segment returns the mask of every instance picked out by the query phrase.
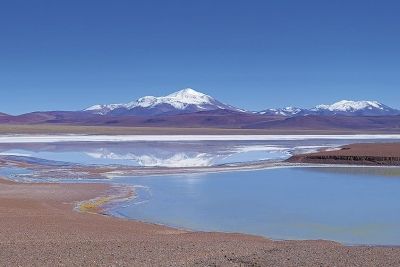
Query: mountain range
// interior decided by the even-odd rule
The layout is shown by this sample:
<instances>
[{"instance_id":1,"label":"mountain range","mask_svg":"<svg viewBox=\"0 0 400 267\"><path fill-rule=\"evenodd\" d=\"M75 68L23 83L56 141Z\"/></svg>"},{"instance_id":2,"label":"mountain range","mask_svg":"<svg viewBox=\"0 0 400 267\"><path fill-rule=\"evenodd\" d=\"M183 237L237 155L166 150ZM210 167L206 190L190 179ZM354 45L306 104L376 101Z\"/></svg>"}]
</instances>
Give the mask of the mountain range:
<instances>
[{"instance_id":1,"label":"mountain range","mask_svg":"<svg viewBox=\"0 0 400 267\"><path fill-rule=\"evenodd\" d=\"M5 124L59 124L82 125L105 125L149 127L202 127L225 128L268 129L332 129L391 130L400 130L400 111L376 101L355 101L343 100L329 105L323 104L308 109L299 107L271 108L260 111L248 111L219 101L210 96L189 88L168 95L159 97L151 96L145 96L129 103L113 104L98 104L79 111L58 111L34 112L15 116L0 113L0 123Z\"/></svg>"},{"instance_id":2,"label":"mountain range","mask_svg":"<svg viewBox=\"0 0 400 267\"><path fill-rule=\"evenodd\" d=\"M389 116L400 115L400 110L395 109L383 104L376 101L355 101L344 100L337 102L330 105L322 104L310 109L307 109L295 107L289 107L273 109L268 109L258 112L259 114L270 115L279 115L291 117L296 116L318 115L325 116L339 115L348 116Z\"/></svg>"},{"instance_id":3,"label":"mountain range","mask_svg":"<svg viewBox=\"0 0 400 267\"><path fill-rule=\"evenodd\" d=\"M166 96L157 97L151 96L146 96L125 104L98 104L85 109L84 111L95 114L106 115L160 115L175 114L192 113L204 111L222 110L252 113L263 115L269 115L290 117L297 116L315 115L330 116L334 115L353 116L385 116L400 115L400 110L395 109L375 101L355 101L343 100L330 105L322 104L310 109L294 107L289 107L272 109L272 108L257 112L251 112L221 102L208 95L202 93L190 88L187 88Z\"/></svg>"}]
</instances>

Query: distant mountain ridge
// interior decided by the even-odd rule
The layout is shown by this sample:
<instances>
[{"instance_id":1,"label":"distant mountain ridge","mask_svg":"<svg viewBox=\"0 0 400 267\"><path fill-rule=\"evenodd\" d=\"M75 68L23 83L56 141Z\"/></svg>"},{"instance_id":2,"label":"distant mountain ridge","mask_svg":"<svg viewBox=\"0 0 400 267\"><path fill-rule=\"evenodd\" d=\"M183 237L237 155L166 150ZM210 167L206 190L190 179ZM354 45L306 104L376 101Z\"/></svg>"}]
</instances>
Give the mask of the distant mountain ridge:
<instances>
[{"instance_id":1,"label":"distant mountain ridge","mask_svg":"<svg viewBox=\"0 0 400 267\"><path fill-rule=\"evenodd\" d=\"M102 115L111 115L115 116L122 115L161 115L178 114L217 110L228 110L240 112L250 112L221 102L210 96L190 88L187 88L165 96L156 97L154 96L146 96L125 104L97 104L82 111ZM298 116L316 115L325 116L341 115L346 116L385 116L400 115L400 110L395 109L376 101L357 101L344 100L328 105L324 104L318 105L310 109L296 107L274 108L266 109L255 113L260 115L279 116L289 117Z\"/></svg>"},{"instance_id":2,"label":"distant mountain ridge","mask_svg":"<svg viewBox=\"0 0 400 267\"><path fill-rule=\"evenodd\" d=\"M273 115L282 116L286 116L288 117L297 115L302 113L305 109L294 107L286 107L284 108L273 108L267 109L259 112L255 112L258 114L265 115Z\"/></svg>"},{"instance_id":3,"label":"distant mountain ridge","mask_svg":"<svg viewBox=\"0 0 400 267\"><path fill-rule=\"evenodd\" d=\"M220 110L230 110L244 112L244 110L223 103L210 96L190 88L187 88L165 96L158 97L152 96L146 96L125 104L115 104L95 105L85 109L84 111L102 115L151 115L170 114L193 113L201 111Z\"/></svg>"},{"instance_id":4,"label":"distant mountain ridge","mask_svg":"<svg viewBox=\"0 0 400 267\"><path fill-rule=\"evenodd\" d=\"M258 114L269 115L280 115L288 117L299 116L317 115L324 116L332 116L336 115L349 116L391 116L400 115L400 110L395 109L383 104L376 101L355 101L343 100L329 105L323 104L310 109L299 108L295 107L290 107L274 109L268 109L258 112Z\"/></svg>"},{"instance_id":5,"label":"distant mountain ridge","mask_svg":"<svg viewBox=\"0 0 400 267\"><path fill-rule=\"evenodd\" d=\"M187 88L162 97L147 96L125 104L113 104L95 105L80 111L57 111L33 112L15 116L0 113L0 124L17 124L21 125L44 124L76 125L89 126L114 126L147 127L194 128L258 129L275 129L287 131L296 130L319 130L336 131L340 130L351 131L400 132L400 111L375 101L354 101L344 100L328 105L319 105L310 109L294 107L268 109L258 112L251 112L224 103L210 96L190 88Z\"/></svg>"}]
</instances>

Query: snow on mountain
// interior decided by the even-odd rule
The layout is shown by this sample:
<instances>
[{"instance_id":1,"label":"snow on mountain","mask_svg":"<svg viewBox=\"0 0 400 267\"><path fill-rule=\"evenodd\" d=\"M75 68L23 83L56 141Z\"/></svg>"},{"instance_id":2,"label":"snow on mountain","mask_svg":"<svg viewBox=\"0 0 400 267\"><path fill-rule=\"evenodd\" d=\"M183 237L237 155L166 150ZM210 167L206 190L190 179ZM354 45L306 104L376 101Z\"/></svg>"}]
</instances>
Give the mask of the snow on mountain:
<instances>
[{"instance_id":1,"label":"snow on mountain","mask_svg":"<svg viewBox=\"0 0 400 267\"><path fill-rule=\"evenodd\" d=\"M146 96L126 104L95 105L84 110L86 111L103 115L107 114L116 115L124 114L139 115L154 115L166 113L183 113L203 111L216 110L221 109L239 111L244 112L242 110L218 101L210 96L190 88L184 89L166 96L157 97L153 96Z\"/></svg>"},{"instance_id":2,"label":"snow on mountain","mask_svg":"<svg viewBox=\"0 0 400 267\"><path fill-rule=\"evenodd\" d=\"M382 104L376 101L355 101L343 100L330 105L327 105L324 104L316 106L315 110L319 110L340 111L349 111L351 112L366 109L378 109L383 110L386 108Z\"/></svg>"},{"instance_id":3,"label":"snow on mountain","mask_svg":"<svg viewBox=\"0 0 400 267\"><path fill-rule=\"evenodd\" d=\"M392 108L376 101L355 101L343 100L329 105L323 104L310 109L306 109L293 107L280 108L272 109L267 109L257 113L257 114L270 115L277 115L290 117L297 116L317 115L326 116L338 115L349 116L383 116L400 115L400 111Z\"/></svg>"},{"instance_id":4,"label":"snow on mountain","mask_svg":"<svg viewBox=\"0 0 400 267\"><path fill-rule=\"evenodd\" d=\"M396 115L400 114L400 111L387 106L383 104L376 101L355 101L344 100L337 102L330 105L319 105L312 109L310 111L319 115L350 115L369 116L392 115Z\"/></svg>"},{"instance_id":5,"label":"snow on mountain","mask_svg":"<svg viewBox=\"0 0 400 267\"><path fill-rule=\"evenodd\" d=\"M256 113L263 115L273 115L290 116L294 116L298 114L303 111L303 109L295 107L287 107L283 108L279 108L273 109L274 108L264 110Z\"/></svg>"},{"instance_id":6,"label":"snow on mountain","mask_svg":"<svg viewBox=\"0 0 400 267\"><path fill-rule=\"evenodd\" d=\"M106 104L102 105L98 104L99 105L94 105L90 107L85 109L84 111L92 112L98 114L104 115L111 111L115 109L122 108L123 108L127 105L123 104Z\"/></svg>"},{"instance_id":7,"label":"snow on mountain","mask_svg":"<svg viewBox=\"0 0 400 267\"><path fill-rule=\"evenodd\" d=\"M148 115L173 114L192 113L202 111L227 110L241 112L247 112L247 111L225 104L217 100L210 96L190 88L187 88L165 96L158 97L152 96L146 96L125 104L117 104L95 105L84 110L93 114L110 115ZM276 108L267 109L259 112L253 112L257 114L275 116L284 116L289 117L298 116L315 115L328 116L332 115L355 116L381 116L400 115L400 111L375 101L357 101L343 100L329 105L323 104L310 109L294 107Z\"/></svg>"}]
</instances>

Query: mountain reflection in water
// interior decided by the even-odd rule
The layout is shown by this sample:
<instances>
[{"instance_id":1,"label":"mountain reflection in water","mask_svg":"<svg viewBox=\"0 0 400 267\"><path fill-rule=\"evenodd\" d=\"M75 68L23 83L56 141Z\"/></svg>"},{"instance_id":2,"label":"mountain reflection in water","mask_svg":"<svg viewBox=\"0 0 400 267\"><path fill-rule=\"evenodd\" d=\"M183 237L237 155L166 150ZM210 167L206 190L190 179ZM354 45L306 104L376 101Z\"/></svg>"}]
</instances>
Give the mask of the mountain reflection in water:
<instances>
[{"instance_id":1,"label":"mountain reflection in water","mask_svg":"<svg viewBox=\"0 0 400 267\"><path fill-rule=\"evenodd\" d=\"M299 140L289 141L285 140L265 141L194 141L172 142L78 142L47 143L0 144L0 155L15 155L57 161L93 165L121 165L151 167L200 167L213 166L225 164L253 162L263 160L280 160L288 158L292 154L309 152L328 147L335 147L350 143L361 142L368 142L368 140L316 140ZM374 143L380 140L373 140Z\"/></svg>"}]
</instances>

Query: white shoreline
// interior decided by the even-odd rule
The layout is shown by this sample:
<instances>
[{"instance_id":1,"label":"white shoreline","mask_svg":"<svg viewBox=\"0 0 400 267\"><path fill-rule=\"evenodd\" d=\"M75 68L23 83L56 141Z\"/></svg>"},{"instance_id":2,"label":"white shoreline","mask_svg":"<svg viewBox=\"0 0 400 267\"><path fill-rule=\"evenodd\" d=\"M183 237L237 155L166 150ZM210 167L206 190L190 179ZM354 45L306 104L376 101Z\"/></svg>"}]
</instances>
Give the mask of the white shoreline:
<instances>
[{"instance_id":1,"label":"white shoreline","mask_svg":"<svg viewBox=\"0 0 400 267\"><path fill-rule=\"evenodd\" d=\"M44 143L67 142L115 142L154 141L161 142L184 141L274 141L317 140L315 139L324 140L378 140L376 139L387 140L400 139L400 134L357 134L353 135L0 135L0 143L6 144L9 143Z\"/></svg>"}]
</instances>

